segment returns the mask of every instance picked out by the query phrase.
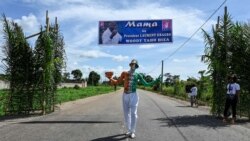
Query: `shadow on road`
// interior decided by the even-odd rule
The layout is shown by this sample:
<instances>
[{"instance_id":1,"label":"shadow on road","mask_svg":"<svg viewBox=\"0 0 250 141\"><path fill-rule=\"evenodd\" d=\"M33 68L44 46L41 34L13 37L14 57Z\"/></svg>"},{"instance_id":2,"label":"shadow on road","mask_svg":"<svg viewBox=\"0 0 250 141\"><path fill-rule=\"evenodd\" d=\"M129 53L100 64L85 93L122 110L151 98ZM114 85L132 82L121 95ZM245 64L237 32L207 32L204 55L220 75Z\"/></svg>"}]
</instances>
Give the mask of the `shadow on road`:
<instances>
[{"instance_id":1,"label":"shadow on road","mask_svg":"<svg viewBox=\"0 0 250 141\"><path fill-rule=\"evenodd\" d=\"M0 117L0 122L3 121L8 120L12 120L21 119L33 117L38 117L42 115L40 114L32 114L30 115L14 115L4 116Z\"/></svg>"},{"instance_id":2,"label":"shadow on road","mask_svg":"<svg viewBox=\"0 0 250 141\"><path fill-rule=\"evenodd\" d=\"M118 141L125 140L127 137L123 134L120 134L116 135L106 137L100 138L98 138L90 141Z\"/></svg>"},{"instance_id":3,"label":"shadow on road","mask_svg":"<svg viewBox=\"0 0 250 141\"><path fill-rule=\"evenodd\" d=\"M194 116L178 116L174 117L160 118L154 119L152 120L157 120L161 122L163 124L162 127L169 127L173 126L180 127L197 126L211 128L215 128L226 127L230 125L222 122L222 119L216 118L214 116L210 115L196 115ZM236 121L236 124L244 124L250 121L244 119L240 119Z\"/></svg>"},{"instance_id":4,"label":"shadow on road","mask_svg":"<svg viewBox=\"0 0 250 141\"><path fill-rule=\"evenodd\" d=\"M28 121L26 122L19 122L19 124L98 124L113 123L119 123L122 121Z\"/></svg>"},{"instance_id":5,"label":"shadow on road","mask_svg":"<svg viewBox=\"0 0 250 141\"><path fill-rule=\"evenodd\" d=\"M190 108L192 106L188 105L184 105L182 106L175 106L177 107L186 108Z\"/></svg>"}]
</instances>

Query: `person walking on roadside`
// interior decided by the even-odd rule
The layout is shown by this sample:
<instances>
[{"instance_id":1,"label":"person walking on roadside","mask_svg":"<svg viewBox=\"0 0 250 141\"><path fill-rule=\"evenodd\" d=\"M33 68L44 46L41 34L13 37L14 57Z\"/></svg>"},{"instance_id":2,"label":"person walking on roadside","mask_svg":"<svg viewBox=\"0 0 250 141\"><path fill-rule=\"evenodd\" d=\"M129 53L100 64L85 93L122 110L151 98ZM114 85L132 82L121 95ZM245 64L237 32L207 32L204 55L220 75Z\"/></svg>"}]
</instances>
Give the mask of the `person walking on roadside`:
<instances>
[{"instance_id":1,"label":"person walking on roadside","mask_svg":"<svg viewBox=\"0 0 250 141\"><path fill-rule=\"evenodd\" d=\"M194 103L197 107L198 105L197 100L197 96L196 98L198 89L195 84L192 84L191 87L190 92L191 90L190 96L190 100L191 106L192 108Z\"/></svg>"},{"instance_id":2,"label":"person walking on roadside","mask_svg":"<svg viewBox=\"0 0 250 141\"><path fill-rule=\"evenodd\" d=\"M237 82L237 78L236 75L232 75L228 78L229 83L227 85L227 89L226 100L225 104L224 115L223 122L226 122L228 117L228 111L231 105L232 111L232 118L231 123L234 124L236 119L236 108L240 92L240 86Z\"/></svg>"},{"instance_id":3,"label":"person walking on roadside","mask_svg":"<svg viewBox=\"0 0 250 141\"><path fill-rule=\"evenodd\" d=\"M136 91L136 87L139 80L144 86L152 86L157 83L160 82L160 78L161 76L154 81L147 83L140 74L135 71L138 67L139 69L138 61L134 59L133 59L129 65L131 70L122 72L118 80L112 79L111 76L106 75L108 74L109 73L105 73L107 78L109 78L112 84L116 84L123 83L124 87L124 90L122 98L123 104L123 108L125 124L127 129L126 136L131 138L135 138L136 137L135 132L136 132L137 114L137 109L139 101L139 97Z\"/></svg>"}]
</instances>

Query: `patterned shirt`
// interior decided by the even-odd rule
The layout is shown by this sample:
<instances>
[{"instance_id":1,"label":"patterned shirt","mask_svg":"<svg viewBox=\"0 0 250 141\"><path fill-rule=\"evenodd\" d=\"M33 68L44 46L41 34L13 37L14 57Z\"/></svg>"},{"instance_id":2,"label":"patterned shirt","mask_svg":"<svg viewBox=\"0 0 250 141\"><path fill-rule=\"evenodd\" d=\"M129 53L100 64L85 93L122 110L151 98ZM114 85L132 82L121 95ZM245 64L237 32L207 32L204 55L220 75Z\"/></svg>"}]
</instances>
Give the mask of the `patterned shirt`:
<instances>
[{"instance_id":1,"label":"patterned shirt","mask_svg":"<svg viewBox=\"0 0 250 141\"><path fill-rule=\"evenodd\" d=\"M126 93L127 94L136 92L136 88L137 84L139 81L145 86L151 86L155 84L155 83L159 80L148 83L145 81L141 75L135 72L129 71L125 72L122 72L120 77L119 77L117 81L116 80L112 80L112 81L114 84L121 83L123 82L124 86L124 93Z\"/></svg>"}]
</instances>

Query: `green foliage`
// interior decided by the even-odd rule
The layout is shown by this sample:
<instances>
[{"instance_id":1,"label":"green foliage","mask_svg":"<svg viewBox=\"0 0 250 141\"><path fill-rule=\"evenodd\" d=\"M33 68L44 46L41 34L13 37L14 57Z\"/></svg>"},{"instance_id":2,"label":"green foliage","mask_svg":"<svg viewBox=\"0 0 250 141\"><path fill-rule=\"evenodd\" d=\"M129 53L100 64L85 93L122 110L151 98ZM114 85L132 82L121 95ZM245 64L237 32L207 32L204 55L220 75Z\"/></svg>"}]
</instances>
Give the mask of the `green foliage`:
<instances>
[{"instance_id":1,"label":"green foliage","mask_svg":"<svg viewBox=\"0 0 250 141\"><path fill-rule=\"evenodd\" d=\"M63 72L63 78L62 78L64 82L69 80L70 78L70 73L69 72L65 72L64 74Z\"/></svg>"},{"instance_id":2,"label":"green foliage","mask_svg":"<svg viewBox=\"0 0 250 141\"><path fill-rule=\"evenodd\" d=\"M63 35L60 33L58 25L53 25L55 26L51 26L50 31L50 38L52 39L53 43L53 50L54 52L53 61L55 69L54 76L55 86L62 81L63 77L62 75L62 71L65 67L66 69L66 61L65 63L66 57L66 53L64 47L65 44L64 43Z\"/></svg>"},{"instance_id":3,"label":"green foliage","mask_svg":"<svg viewBox=\"0 0 250 141\"><path fill-rule=\"evenodd\" d=\"M164 87L163 90L163 94L170 95L174 95L174 87L170 86L166 87Z\"/></svg>"},{"instance_id":4,"label":"green foliage","mask_svg":"<svg viewBox=\"0 0 250 141\"><path fill-rule=\"evenodd\" d=\"M139 73L139 76L140 74L145 81L146 74L144 73ZM140 80L138 83L138 86L143 86L143 84Z\"/></svg>"},{"instance_id":5,"label":"green foliage","mask_svg":"<svg viewBox=\"0 0 250 141\"><path fill-rule=\"evenodd\" d=\"M0 74L0 80L7 80L8 76L4 74Z\"/></svg>"},{"instance_id":6,"label":"green foliage","mask_svg":"<svg viewBox=\"0 0 250 141\"><path fill-rule=\"evenodd\" d=\"M72 70L71 74L72 74L75 80L80 81L82 76L82 74L81 70L77 69L76 70Z\"/></svg>"},{"instance_id":7,"label":"green foliage","mask_svg":"<svg viewBox=\"0 0 250 141\"><path fill-rule=\"evenodd\" d=\"M250 63L249 57L250 57L249 51L250 45L250 33L250 28L249 24L244 24L234 23L230 20L232 19L226 11L222 20L221 18L215 28L211 28L213 32L211 37L207 32L204 31L204 37L206 45L205 55L202 58L203 61L208 64L209 68L209 73L212 79L212 83L213 87L212 88L213 92L212 101L212 113L219 116L222 112L224 108L227 81L227 77L231 74L236 74L240 79L241 90L244 96L244 102L241 102L237 105L240 107L242 113L249 113L250 106L249 101L250 100L248 96L250 92L250 87L249 83L250 79L250 68L248 64Z\"/></svg>"},{"instance_id":8,"label":"green foliage","mask_svg":"<svg viewBox=\"0 0 250 141\"><path fill-rule=\"evenodd\" d=\"M61 103L69 101L73 101L74 100L88 97L96 95L105 94L113 91L113 87L109 86L89 86L89 87L77 89L71 88L66 88L58 89L57 94L57 98L56 103Z\"/></svg>"},{"instance_id":9,"label":"green foliage","mask_svg":"<svg viewBox=\"0 0 250 141\"><path fill-rule=\"evenodd\" d=\"M47 111L51 111L51 110L53 106L54 100L53 100L55 88L55 74L54 55L54 50L53 41L50 36L51 36L51 33L45 32L41 32L36 42L35 51L35 57L34 62L35 60L36 79L38 80L36 86L36 93L40 93L39 98L42 101L40 102L44 115ZM49 107L48 109L46 108Z\"/></svg>"},{"instance_id":10,"label":"green foliage","mask_svg":"<svg viewBox=\"0 0 250 141\"><path fill-rule=\"evenodd\" d=\"M21 27L13 21L11 22L6 19L5 15L3 15L4 35L5 40L5 44L3 47L3 51L5 55L3 58L3 61L5 65L5 73L7 77L6 78L10 83L10 89L7 96L8 102L7 100L6 109L7 111L12 114L23 114L29 112L32 108L32 99L33 95L31 87L33 82L33 59L32 50L29 46L28 42L25 39L25 37Z\"/></svg>"},{"instance_id":11,"label":"green foliage","mask_svg":"<svg viewBox=\"0 0 250 141\"><path fill-rule=\"evenodd\" d=\"M76 86L75 84L74 89L80 89L80 88L77 84Z\"/></svg>"},{"instance_id":12,"label":"green foliage","mask_svg":"<svg viewBox=\"0 0 250 141\"><path fill-rule=\"evenodd\" d=\"M5 109L7 97L7 90L0 90L0 116L4 115L5 113Z\"/></svg>"},{"instance_id":13,"label":"green foliage","mask_svg":"<svg viewBox=\"0 0 250 141\"><path fill-rule=\"evenodd\" d=\"M87 85L97 86L100 79L100 75L95 72L96 71L91 71L89 75L87 83L89 84Z\"/></svg>"},{"instance_id":14,"label":"green foliage","mask_svg":"<svg viewBox=\"0 0 250 141\"><path fill-rule=\"evenodd\" d=\"M154 80L150 75L146 75L145 80L147 82L152 82Z\"/></svg>"},{"instance_id":15,"label":"green foliage","mask_svg":"<svg viewBox=\"0 0 250 141\"><path fill-rule=\"evenodd\" d=\"M42 106L44 112L46 108L49 112L53 108L54 98L54 93L56 89L56 85L61 81L61 69L65 66L64 61L65 53L64 48L64 44L63 39L58 30L58 26L50 26L50 32L44 32L42 28L39 36L36 42L35 50L33 51L26 40L23 32L21 27L16 23L12 21L8 21L3 14L3 20L5 44L3 47L3 51L5 55L2 60L5 65L5 73L4 77L10 82L10 89L7 91L6 100L7 98L5 111L9 114L28 114L34 110L41 110Z\"/></svg>"},{"instance_id":16,"label":"green foliage","mask_svg":"<svg viewBox=\"0 0 250 141\"><path fill-rule=\"evenodd\" d=\"M38 99L40 99L40 108L42 108L44 114L47 112L51 112L54 110L55 98L55 92L57 88L57 84L62 81L62 70L65 66L65 62L64 61L66 57L65 54L63 36L59 33L58 25L52 26L54 25L50 26L49 32L45 32L41 27L41 32L36 42L35 51L34 50L35 74L35 79L37 80L35 86L34 90L37 95Z\"/></svg>"}]
</instances>

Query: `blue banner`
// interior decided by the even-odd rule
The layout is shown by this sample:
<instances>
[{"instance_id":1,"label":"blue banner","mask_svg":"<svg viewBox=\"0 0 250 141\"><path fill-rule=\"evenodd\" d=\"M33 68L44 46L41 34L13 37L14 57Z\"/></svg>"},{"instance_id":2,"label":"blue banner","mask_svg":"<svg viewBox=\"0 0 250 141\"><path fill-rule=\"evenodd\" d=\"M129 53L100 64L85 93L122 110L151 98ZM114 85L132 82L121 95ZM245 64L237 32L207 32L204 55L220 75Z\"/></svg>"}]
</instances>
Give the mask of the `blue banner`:
<instances>
[{"instance_id":1,"label":"blue banner","mask_svg":"<svg viewBox=\"0 0 250 141\"><path fill-rule=\"evenodd\" d=\"M99 24L99 44L138 44L159 43L167 43L172 42L172 20L170 19L167 19L163 20L142 20L120 21L100 21Z\"/></svg>"}]
</instances>

